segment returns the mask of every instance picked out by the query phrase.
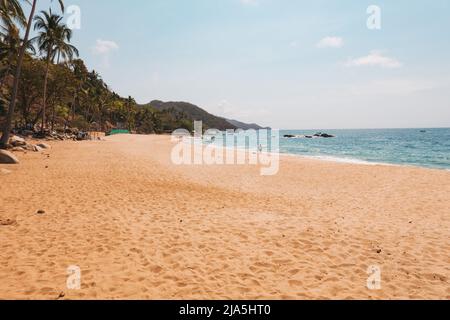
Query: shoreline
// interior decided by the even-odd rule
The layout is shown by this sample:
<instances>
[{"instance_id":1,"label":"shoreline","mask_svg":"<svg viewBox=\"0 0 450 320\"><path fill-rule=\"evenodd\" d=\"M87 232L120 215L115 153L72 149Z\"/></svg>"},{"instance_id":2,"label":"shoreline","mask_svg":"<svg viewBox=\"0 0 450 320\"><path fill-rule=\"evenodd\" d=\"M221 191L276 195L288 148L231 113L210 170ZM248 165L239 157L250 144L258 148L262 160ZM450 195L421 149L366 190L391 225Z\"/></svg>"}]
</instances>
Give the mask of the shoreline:
<instances>
[{"instance_id":1,"label":"shoreline","mask_svg":"<svg viewBox=\"0 0 450 320\"><path fill-rule=\"evenodd\" d=\"M413 168L418 169L438 171L450 171L450 168L445 168L426 166L417 165L409 164L402 164L383 162L375 162L354 158L341 158L337 156L312 156L302 155L287 153L279 153L283 155L295 157L299 157L314 160L330 162L339 163L359 165L366 166L377 166L398 167Z\"/></svg>"},{"instance_id":2,"label":"shoreline","mask_svg":"<svg viewBox=\"0 0 450 320\"><path fill-rule=\"evenodd\" d=\"M402 163L383 162L366 160L357 158L349 158L337 155L309 155L284 152L263 152L264 154L277 156L280 157L289 157L312 160L346 164L350 164L366 166L377 166L400 167L442 171L450 171L450 168L438 167L431 165L425 165ZM229 147L224 147L225 150L230 150L234 149L238 151L257 152L259 151L256 149L250 149L239 146L235 148ZM26 141L36 144L44 142L61 142L57 140L39 139L29 139ZM158 137L172 137L172 134L139 134L139 136ZM214 146L219 148L219 146L202 141L202 146ZM19 155L23 153L19 151L17 152L13 152L13 154ZM450 129L448 128L433 128L436 129ZM338 129L341 130L354 130L352 129ZM386 130L384 129L370 129L373 130ZM194 138L190 139L195 143ZM400 129L391 129L394 130L402 130ZM286 131L285 129L280 131Z\"/></svg>"},{"instance_id":3,"label":"shoreline","mask_svg":"<svg viewBox=\"0 0 450 320\"><path fill-rule=\"evenodd\" d=\"M402 164L385 162L381 162L371 161L355 158L348 158L336 156L326 155L309 155L299 154L284 152L264 152L265 154L278 156L283 158L283 156L304 159L321 161L337 163L348 164L360 165L365 166L380 166L397 167L401 167L421 169L429 170L446 171L450 171L450 168L445 168L429 166L422 165L406 164ZM242 147L238 147L234 148L230 147L224 147L225 150L232 150L252 152L259 152L255 149L250 149ZM203 142L202 145L205 146L214 146L218 148L221 147L216 145Z\"/></svg>"}]
</instances>

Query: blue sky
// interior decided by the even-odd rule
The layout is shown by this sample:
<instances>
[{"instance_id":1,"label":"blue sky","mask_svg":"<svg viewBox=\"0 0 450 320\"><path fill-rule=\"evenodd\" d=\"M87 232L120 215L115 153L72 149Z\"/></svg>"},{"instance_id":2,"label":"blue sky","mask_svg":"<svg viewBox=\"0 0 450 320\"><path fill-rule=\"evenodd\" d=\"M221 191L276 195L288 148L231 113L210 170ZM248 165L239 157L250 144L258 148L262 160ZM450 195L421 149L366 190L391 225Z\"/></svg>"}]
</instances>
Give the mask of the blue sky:
<instances>
[{"instance_id":1,"label":"blue sky","mask_svg":"<svg viewBox=\"0 0 450 320\"><path fill-rule=\"evenodd\" d=\"M75 31L74 42L90 69L98 71L113 90L124 96L132 95L141 104L155 99L192 102L217 115L279 128L361 128L450 126L450 0L419 1L393 0L388 1L342 0L116 0L66 0L66 6L77 5L81 8L81 29ZM369 16L366 11L370 4L381 7L381 30L368 30L366 23ZM50 0L40 0L40 9L48 8Z\"/></svg>"}]
</instances>

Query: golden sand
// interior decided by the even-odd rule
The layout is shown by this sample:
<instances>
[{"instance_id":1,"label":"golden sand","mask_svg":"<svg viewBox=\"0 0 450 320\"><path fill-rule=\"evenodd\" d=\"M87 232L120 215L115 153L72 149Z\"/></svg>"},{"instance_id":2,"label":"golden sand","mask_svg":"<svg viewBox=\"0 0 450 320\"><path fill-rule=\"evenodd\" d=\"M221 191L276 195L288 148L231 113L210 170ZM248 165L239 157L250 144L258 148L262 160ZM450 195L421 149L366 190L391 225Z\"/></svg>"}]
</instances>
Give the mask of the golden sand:
<instances>
[{"instance_id":1,"label":"golden sand","mask_svg":"<svg viewBox=\"0 0 450 320\"><path fill-rule=\"evenodd\" d=\"M0 278L0 298L7 299L123 299L338 299L344 298L373 299L450 299L450 172L406 167L354 165L282 156L279 175L262 177L257 166L174 166L170 160L171 143L167 136L112 136L103 141L77 142L55 142L51 150L40 153L18 154L22 164L14 166L0 165ZM75 265L81 269L81 290L67 289L67 267ZM367 289L368 268L373 265L381 268L381 290Z\"/></svg>"}]
</instances>

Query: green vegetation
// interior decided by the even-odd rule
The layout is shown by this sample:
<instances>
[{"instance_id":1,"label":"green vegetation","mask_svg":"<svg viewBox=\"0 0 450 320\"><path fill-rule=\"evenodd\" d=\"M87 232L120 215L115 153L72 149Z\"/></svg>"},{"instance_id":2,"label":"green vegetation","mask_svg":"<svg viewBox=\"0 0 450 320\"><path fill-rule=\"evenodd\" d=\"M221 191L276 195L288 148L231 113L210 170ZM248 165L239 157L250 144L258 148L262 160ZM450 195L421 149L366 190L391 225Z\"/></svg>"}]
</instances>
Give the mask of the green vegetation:
<instances>
[{"instance_id":1,"label":"green vegetation","mask_svg":"<svg viewBox=\"0 0 450 320\"><path fill-rule=\"evenodd\" d=\"M160 129L164 131L173 131L172 128L182 128L191 131L193 130L193 122L194 120L203 122L203 127L205 130L211 128L222 130L231 129L236 129L236 126L229 123L226 119L215 116L207 112L199 107L189 103L183 102L164 102L156 100L140 107L143 109L155 110L158 114L161 120L162 120Z\"/></svg>"},{"instance_id":2,"label":"green vegetation","mask_svg":"<svg viewBox=\"0 0 450 320\"><path fill-rule=\"evenodd\" d=\"M132 97L123 98L111 90L98 73L88 70L82 59L78 59L78 50L71 43L72 32L62 21L62 17L50 11L35 15L36 0L30 2L32 6L28 21L24 16L19 0L0 0L0 128L3 132L0 146L6 146L11 129L32 131L37 135L44 136L52 132L75 128L82 130L95 130L108 132L112 129L121 129L139 133L168 133L180 127L192 131L194 120L202 120L204 128L235 129L236 127L225 119L217 117L192 104L181 102L168 102L154 101L146 105L138 105ZM31 27L39 33L35 38L29 39ZM22 40L19 30L25 28L25 35Z\"/></svg>"}]
</instances>

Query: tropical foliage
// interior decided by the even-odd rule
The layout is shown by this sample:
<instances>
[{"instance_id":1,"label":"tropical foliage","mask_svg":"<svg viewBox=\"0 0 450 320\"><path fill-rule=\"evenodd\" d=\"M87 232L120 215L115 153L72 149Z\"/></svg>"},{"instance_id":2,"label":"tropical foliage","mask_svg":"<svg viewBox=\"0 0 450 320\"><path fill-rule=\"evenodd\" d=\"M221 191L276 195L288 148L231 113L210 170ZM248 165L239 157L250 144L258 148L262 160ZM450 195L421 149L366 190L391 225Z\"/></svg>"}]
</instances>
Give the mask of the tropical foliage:
<instances>
[{"instance_id":1,"label":"tropical foliage","mask_svg":"<svg viewBox=\"0 0 450 320\"><path fill-rule=\"evenodd\" d=\"M71 127L83 130L98 130L107 131L113 128L125 129L141 133L159 133L170 132L178 128L192 129L192 119L198 118L199 112L203 112L204 120L222 126L225 120L210 115L197 107L184 109L193 111L188 114L183 111L184 107L173 103L168 107L157 101L147 105L138 105L132 97L124 98L112 91L97 72L88 70L83 60L77 58L80 52L71 44L72 32L64 23L62 16L49 11L43 11L35 16L36 0L22 3L32 3L31 13L27 23L19 0L0 0L0 127L3 131L2 142L6 141L11 129L25 129L46 134ZM28 38L32 28L38 33L32 40ZM25 37L21 38L21 30L25 30Z\"/></svg>"}]
</instances>

